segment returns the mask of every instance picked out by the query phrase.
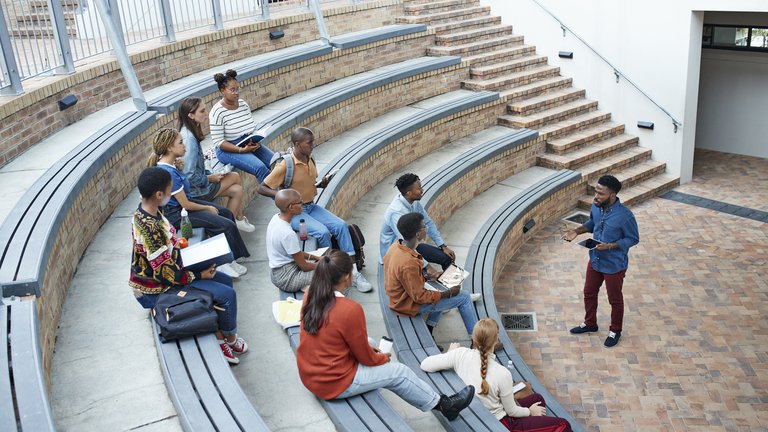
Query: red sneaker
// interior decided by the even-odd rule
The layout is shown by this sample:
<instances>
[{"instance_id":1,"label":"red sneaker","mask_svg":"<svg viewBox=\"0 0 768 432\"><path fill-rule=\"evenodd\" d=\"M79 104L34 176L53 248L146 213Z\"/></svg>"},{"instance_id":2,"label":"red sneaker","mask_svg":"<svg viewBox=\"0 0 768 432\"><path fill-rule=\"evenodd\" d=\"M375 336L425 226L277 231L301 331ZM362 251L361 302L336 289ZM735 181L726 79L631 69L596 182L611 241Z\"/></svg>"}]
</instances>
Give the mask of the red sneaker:
<instances>
[{"instance_id":1,"label":"red sneaker","mask_svg":"<svg viewBox=\"0 0 768 432\"><path fill-rule=\"evenodd\" d=\"M235 365L239 364L239 359L235 355L233 351L230 347L228 343L222 341L220 344L221 349L224 357L230 365Z\"/></svg>"},{"instance_id":2,"label":"red sneaker","mask_svg":"<svg viewBox=\"0 0 768 432\"><path fill-rule=\"evenodd\" d=\"M239 337L238 338L237 334L234 342L227 342L227 344L232 351L237 354L242 354L248 351L248 345L243 338Z\"/></svg>"}]
</instances>

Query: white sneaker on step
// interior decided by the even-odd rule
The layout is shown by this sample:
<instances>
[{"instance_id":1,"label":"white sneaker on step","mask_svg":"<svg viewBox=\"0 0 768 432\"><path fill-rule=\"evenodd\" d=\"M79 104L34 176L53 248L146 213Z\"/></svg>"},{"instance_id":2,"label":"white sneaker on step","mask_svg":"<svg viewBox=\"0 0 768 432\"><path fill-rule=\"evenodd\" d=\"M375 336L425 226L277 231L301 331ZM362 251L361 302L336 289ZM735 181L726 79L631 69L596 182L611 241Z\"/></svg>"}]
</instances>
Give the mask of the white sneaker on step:
<instances>
[{"instance_id":1,"label":"white sneaker on step","mask_svg":"<svg viewBox=\"0 0 768 432\"><path fill-rule=\"evenodd\" d=\"M245 275L248 271L246 267L240 264L235 261L232 262L228 264L234 271L238 273L239 277Z\"/></svg>"},{"instance_id":2,"label":"white sneaker on step","mask_svg":"<svg viewBox=\"0 0 768 432\"><path fill-rule=\"evenodd\" d=\"M216 270L223 273L228 276L235 279L240 277L240 273L239 273L233 268L231 266L232 263L228 264L224 264L217 267Z\"/></svg>"},{"instance_id":3,"label":"white sneaker on step","mask_svg":"<svg viewBox=\"0 0 768 432\"><path fill-rule=\"evenodd\" d=\"M471 300L472 302L476 302L481 298L481 294L479 293L470 293Z\"/></svg>"},{"instance_id":4,"label":"white sneaker on step","mask_svg":"<svg viewBox=\"0 0 768 432\"><path fill-rule=\"evenodd\" d=\"M240 231L249 232L253 232L255 231L255 227L254 225L249 223L247 217L243 216L243 218L235 221L238 228Z\"/></svg>"},{"instance_id":5,"label":"white sneaker on step","mask_svg":"<svg viewBox=\"0 0 768 432\"><path fill-rule=\"evenodd\" d=\"M366 293L372 291L373 287L366 279L362 274L355 270L353 273L353 286L360 292Z\"/></svg>"}]
</instances>

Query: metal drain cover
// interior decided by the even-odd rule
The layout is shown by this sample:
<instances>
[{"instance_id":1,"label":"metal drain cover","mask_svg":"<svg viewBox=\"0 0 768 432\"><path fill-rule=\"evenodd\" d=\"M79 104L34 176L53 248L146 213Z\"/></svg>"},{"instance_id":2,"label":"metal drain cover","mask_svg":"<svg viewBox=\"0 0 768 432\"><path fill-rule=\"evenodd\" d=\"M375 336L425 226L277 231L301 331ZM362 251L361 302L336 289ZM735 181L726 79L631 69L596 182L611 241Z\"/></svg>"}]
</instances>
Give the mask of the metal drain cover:
<instances>
[{"instance_id":1,"label":"metal drain cover","mask_svg":"<svg viewBox=\"0 0 768 432\"><path fill-rule=\"evenodd\" d=\"M572 214L565 218L564 219L565 221L572 222L576 223L581 225L582 224L586 222L589 218L589 214L584 212L579 211Z\"/></svg>"},{"instance_id":2,"label":"metal drain cover","mask_svg":"<svg viewBox=\"0 0 768 432\"><path fill-rule=\"evenodd\" d=\"M535 312L523 312L521 313L502 313L501 316L502 324L505 330L510 331L536 331L537 329Z\"/></svg>"}]
</instances>

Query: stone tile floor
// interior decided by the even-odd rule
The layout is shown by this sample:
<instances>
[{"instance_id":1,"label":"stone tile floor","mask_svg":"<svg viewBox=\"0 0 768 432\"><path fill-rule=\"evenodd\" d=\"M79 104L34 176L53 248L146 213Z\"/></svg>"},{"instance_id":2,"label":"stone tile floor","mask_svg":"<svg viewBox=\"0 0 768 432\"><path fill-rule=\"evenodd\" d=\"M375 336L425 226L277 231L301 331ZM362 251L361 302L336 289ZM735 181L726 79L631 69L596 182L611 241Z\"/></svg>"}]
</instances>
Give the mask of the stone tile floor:
<instances>
[{"instance_id":1,"label":"stone tile floor","mask_svg":"<svg viewBox=\"0 0 768 432\"><path fill-rule=\"evenodd\" d=\"M630 266L624 284L625 306L624 330L619 345L611 350L603 346L609 323L610 306L602 289L598 317L601 331L583 336L570 335L567 330L583 320L582 290L587 256L582 248L560 241L560 233L566 225L563 221L546 226L527 242L505 268L495 290L499 312L537 312L538 332L509 332L524 359L558 400L571 409L575 417L591 431L768 431L768 237L768 224L658 198L633 207L641 231L641 243L630 251ZM696 151L693 181L675 190L763 210L768 208L768 160L707 151Z\"/></svg>"}]
</instances>

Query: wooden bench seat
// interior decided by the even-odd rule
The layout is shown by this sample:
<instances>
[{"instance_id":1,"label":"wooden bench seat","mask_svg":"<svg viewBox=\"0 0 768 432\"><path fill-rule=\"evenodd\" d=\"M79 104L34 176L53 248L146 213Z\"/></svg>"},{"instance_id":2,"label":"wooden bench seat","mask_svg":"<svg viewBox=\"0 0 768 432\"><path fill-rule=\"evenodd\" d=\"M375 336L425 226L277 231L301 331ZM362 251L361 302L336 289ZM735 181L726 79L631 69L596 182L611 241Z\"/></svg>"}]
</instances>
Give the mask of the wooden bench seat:
<instances>
[{"instance_id":1,"label":"wooden bench seat","mask_svg":"<svg viewBox=\"0 0 768 432\"><path fill-rule=\"evenodd\" d=\"M412 431L411 427L395 412L382 396L380 390L374 390L353 397L328 401L320 399L319 400L337 430L353 432L366 431L390 431L394 432L405 431ZM300 328L296 326L286 330L291 346L295 352L299 343Z\"/></svg>"},{"instance_id":2,"label":"wooden bench seat","mask_svg":"<svg viewBox=\"0 0 768 432\"><path fill-rule=\"evenodd\" d=\"M0 374L0 431L17 431L40 432L55 430L52 412L49 404L42 364L38 328L36 300L5 302L0 305L0 333L6 342L0 350L0 364L4 369Z\"/></svg>"}]
</instances>

